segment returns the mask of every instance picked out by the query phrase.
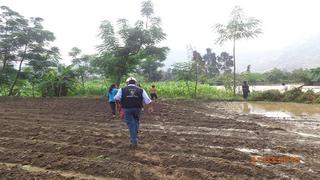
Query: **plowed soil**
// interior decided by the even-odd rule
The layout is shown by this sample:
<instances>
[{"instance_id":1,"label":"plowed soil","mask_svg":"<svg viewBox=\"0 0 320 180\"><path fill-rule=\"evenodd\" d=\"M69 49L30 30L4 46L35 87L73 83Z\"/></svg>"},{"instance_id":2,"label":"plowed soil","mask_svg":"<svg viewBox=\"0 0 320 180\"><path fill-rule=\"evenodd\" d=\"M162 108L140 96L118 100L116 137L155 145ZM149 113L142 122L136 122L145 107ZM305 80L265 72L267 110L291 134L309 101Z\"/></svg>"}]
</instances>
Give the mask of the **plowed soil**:
<instances>
[{"instance_id":1,"label":"plowed soil","mask_svg":"<svg viewBox=\"0 0 320 180\"><path fill-rule=\"evenodd\" d=\"M155 104L155 110L153 114L144 113L141 122L141 126L139 134L139 144L137 149L130 149L129 144L128 130L124 122L118 118L112 118L106 102L101 98L9 98L1 97L0 102L0 179L165 179L320 179L320 138L316 135L310 136L293 132L295 125L286 122L255 115L242 115L227 109L226 103L220 102L204 103L185 101L160 101ZM274 162L262 160L266 156L276 158L281 157L292 157L301 159L297 161L286 161L282 160Z\"/></svg>"}]
</instances>

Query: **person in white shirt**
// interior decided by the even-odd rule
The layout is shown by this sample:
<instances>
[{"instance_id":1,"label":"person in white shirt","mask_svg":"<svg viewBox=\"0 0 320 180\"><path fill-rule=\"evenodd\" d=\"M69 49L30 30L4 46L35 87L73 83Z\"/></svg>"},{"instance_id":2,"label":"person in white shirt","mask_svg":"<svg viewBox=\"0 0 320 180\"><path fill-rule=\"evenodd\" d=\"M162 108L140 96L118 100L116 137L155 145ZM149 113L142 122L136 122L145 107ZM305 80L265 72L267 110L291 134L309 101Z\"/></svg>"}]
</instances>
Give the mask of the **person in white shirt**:
<instances>
[{"instance_id":1,"label":"person in white shirt","mask_svg":"<svg viewBox=\"0 0 320 180\"><path fill-rule=\"evenodd\" d=\"M148 112L153 112L154 110L152 105L152 101L149 97L145 90L137 86L137 80L133 77L129 77L126 81L127 85L126 87L119 89L117 93L114 98L119 106L120 104L124 114L124 118L128 127L130 135L130 140L131 142L130 147L133 148L137 148L138 140L137 135L138 137L139 124L140 124L139 120L142 108L143 108L143 104L147 104L148 106Z\"/></svg>"},{"instance_id":2,"label":"person in white shirt","mask_svg":"<svg viewBox=\"0 0 320 180\"><path fill-rule=\"evenodd\" d=\"M282 83L283 89L284 92L288 91L288 86L284 83Z\"/></svg>"}]
</instances>

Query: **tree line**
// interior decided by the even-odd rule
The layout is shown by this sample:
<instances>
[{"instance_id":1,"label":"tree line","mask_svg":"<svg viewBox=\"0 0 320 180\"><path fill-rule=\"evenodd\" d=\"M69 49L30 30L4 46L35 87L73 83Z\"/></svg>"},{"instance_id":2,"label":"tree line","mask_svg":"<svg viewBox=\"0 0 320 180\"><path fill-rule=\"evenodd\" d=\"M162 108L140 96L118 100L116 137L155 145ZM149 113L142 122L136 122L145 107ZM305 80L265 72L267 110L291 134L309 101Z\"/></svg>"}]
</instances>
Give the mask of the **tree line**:
<instances>
[{"instance_id":1,"label":"tree line","mask_svg":"<svg viewBox=\"0 0 320 180\"><path fill-rule=\"evenodd\" d=\"M226 25L216 24L214 29L219 35L215 43L221 44L228 40L232 41L233 45L232 56L227 52L215 53L210 48L206 48L206 53L202 55L191 48L189 60L181 63L176 63L166 71L159 69L162 67L169 51L168 47L159 45L167 36L161 26L161 18L155 15L152 1L148 0L141 3L141 19L131 24L127 19L118 19L115 25L109 20L102 21L98 30L102 43L96 46L97 54L83 54L81 49L75 47L70 50L69 55L72 63L68 66L60 63L62 59L58 47L52 46L55 37L53 33L42 26L43 19L38 17L27 18L6 6L0 6L0 95L11 96L21 96L21 89L30 89L32 96L67 96L76 86L85 89L86 82L96 79L103 79L119 84L127 75L134 74L147 82L181 80L187 83L188 91L192 92L189 82L195 82L194 93L196 97L197 83L207 83L213 85L225 85L227 89L234 90L236 84L240 84L242 80L246 80L253 84L264 83L299 82L308 83L319 82L320 69L300 69L289 72L277 69L262 73L251 73L249 65L247 71L237 74L235 70L235 41L244 38L253 38L262 32L259 26L260 21L254 18L246 18L241 8L237 7L232 11L230 20Z\"/></svg>"},{"instance_id":2,"label":"tree line","mask_svg":"<svg viewBox=\"0 0 320 180\"><path fill-rule=\"evenodd\" d=\"M26 18L15 11L6 6L0 7L0 91L1 95L19 95L20 89L31 84L33 93L38 92L43 96L66 96L75 84L80 84L84 87L87 80L95 78L106 78L115 83L119 84L124 77L131 73L136 73L142 76L149 81L161 80L161 73L159 68L163 66L163 62L166 58L169 48L159 46L160 42L166 39L166 35L161 26L161 17L155 16L152 1L148 0L141 3L141 11L142 19L132 24L126 19L118 19L115 27L109 20L104 20L99 27L99 37L103 40L101 44L97 46L97 53L92 55L82 54L80 49L76 47L71 49L69 55L72 60L72 64L67 66L60 63L61 57L59 52L59 48L51 45L55 38L54 34L42 26L43 19L38 17Z\"/></svg>"}]
</instances>

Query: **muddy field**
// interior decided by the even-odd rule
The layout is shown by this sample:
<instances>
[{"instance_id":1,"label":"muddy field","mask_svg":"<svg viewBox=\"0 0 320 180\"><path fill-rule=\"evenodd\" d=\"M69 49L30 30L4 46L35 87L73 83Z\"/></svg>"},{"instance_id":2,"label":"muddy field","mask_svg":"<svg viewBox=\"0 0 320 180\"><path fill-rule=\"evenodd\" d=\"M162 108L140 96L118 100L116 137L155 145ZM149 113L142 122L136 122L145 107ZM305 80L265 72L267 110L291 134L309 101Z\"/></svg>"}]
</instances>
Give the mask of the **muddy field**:
<instances>
[{"instance_id":1,"label":"muddy field","mask_svg":"<svg viewBox=\"0 0 320 180\"><path fill-rule=\"evenodd\" d=\"M119 118L112 118L110 112L103 99L95 98L52 98L44 99L0 98L0 179L167 179L320 179L320 146L319 121L313 120L296 123L262 117L255 115L243 115L227 110L227 103L218 102L206 103L161 101L157 103L153 114L144 113L141 122L141 130L139 134L139 145L137 149L133 150L129 148L129 139L126 125Z\"/></svg>"}]
</instances>

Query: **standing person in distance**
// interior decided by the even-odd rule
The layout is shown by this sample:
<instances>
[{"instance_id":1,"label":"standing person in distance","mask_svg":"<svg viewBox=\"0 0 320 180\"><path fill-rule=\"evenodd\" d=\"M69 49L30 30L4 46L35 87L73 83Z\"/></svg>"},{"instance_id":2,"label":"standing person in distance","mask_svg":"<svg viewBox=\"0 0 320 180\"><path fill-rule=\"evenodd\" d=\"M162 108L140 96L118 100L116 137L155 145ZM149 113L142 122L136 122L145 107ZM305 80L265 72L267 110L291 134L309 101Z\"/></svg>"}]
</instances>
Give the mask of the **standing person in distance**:
<instances>
[{"instance_id":1,"label":"standing person in distance","mask_svg":"<svg viewBox=\"0 0 320 180\"><path fill-rule=\"evenodd\" d=\"M108 92L107 97L108 95L108 101L111 109L112 115L114 118L116 115L116 103L114 98L118 91L117 86L114 84L112 84L109 89Z\"/></svg>"},{"instance_id":2,"label":"standing person in distance","mask_svg":"<svg viewBox=\"0 0 320 180\"><path fill-rule=\"evenodd\" d=\"M148 104L148 112L153 112L152 101L147 94L145 90L137 86L137 82L135 78L131 77L129 77L126 81L127 85L126 87L119 89L119 90L115 97L117 104L121 104L122 109L124 113L124 118L128 127L131 142L130 147L134 149L137 148L138 140L138 133L139 127L140 121L139 123L142 107L143 109L143 103Z\"/></svg>"},{"instance_id":3,"label":"standing person in distance","mask_svg":"<svg viewBox=\"0 0 320 180\"><path fill-rule=\"evenodd\" d=\"M248 83L246 82L248 81L243 81L242 89L243 95L243 97L246 101L250 92Z\"/></svg>"},{"instance_id":4,"label":"standing person in distance","mask_svg":"<svg viewBox=\"0 0 320 180\"><path fill-rule=\"evenodd\" d=\"M150 92L151 100L157 100L158 96L157 98L157 88L156 90L155 85L152 85L151 89L150 87Z\"/></svg>"},{"instance_id":5,"label":"standing person in distance","mask_svg":"<svg viewBox=\"0 0 320 180\"><path fill-rule=\"evenodd\" d=\"M288 90L288 86L284 83L282 83L283 88L283 92L287 92Z\"/></svg>"}]
</instances>

